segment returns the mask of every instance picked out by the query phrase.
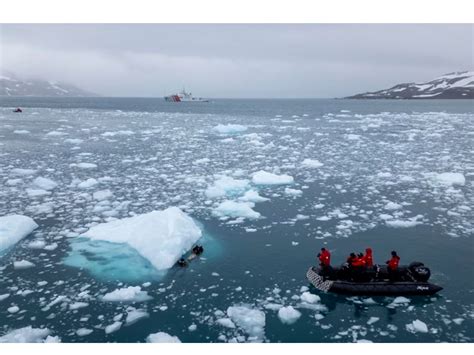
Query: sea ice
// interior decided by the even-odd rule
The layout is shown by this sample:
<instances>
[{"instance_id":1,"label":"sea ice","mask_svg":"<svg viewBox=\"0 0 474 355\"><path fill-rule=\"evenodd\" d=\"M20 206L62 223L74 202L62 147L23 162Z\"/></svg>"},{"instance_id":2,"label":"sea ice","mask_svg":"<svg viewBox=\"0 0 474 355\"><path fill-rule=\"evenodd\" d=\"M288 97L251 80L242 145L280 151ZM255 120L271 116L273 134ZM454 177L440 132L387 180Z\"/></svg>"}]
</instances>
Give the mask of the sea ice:
<instances>
[{"instance_id":1,"label":"sea ice","mask_svg":"<svg viewBox=\"0 0 474 355\"><path fill-rule=\"evenodd\" d=\"M249 181L244 179L241 180L226 176L221 176L215 181L213 185L208 187L205 192L206 196L209 198L214 198L226 196L226 194L230 194L243 192L249 186Z\"/></svg>"},{"instance_id":2,"label":"sea ice","mask_svg":"<svg viewBox=\"0 0 474 355\"><path fill-rule=\"evenodd\" d=\"M76 186L81 189L85 189L90 188L98 184L98 182L97 180L93 178L90 178L86 180L81 182Z\"/></svg>"},{"instance_id":3,"label":"sea ice","mask_svg":"<svg viewBox=\"0 0 474 355\"><path fill-rule=\"evenodd\" d=\"M76 331L76 335L80 336L81 337L89 335L93 332L93 329L81 328L77 330Z\"/></svg>"},{"instance_id":4,"label":"sea ice","mask_svg":"<svg viewBox=\"0 0 474 355\"><path fill-rule=\"evenodd\" d=\"M97 191L93 193L93 197L95 200L102 201L110 198L114 195L113 194L110 190L106 189L108 190L103 190Z\"/></svg>"},{"instance_id":5,"label":"sea ice","mask_svg":"<svg viewBox=\"0 0 474 355\"><path fill-rule=\"evenodd\" d=\"M142 291L140 286L130 286L125 288L117 289L104 295L102 298L103 301L114 302L141 302L146 301L152 299L152 297L148 295L147 291Z\"/></svg>"},{"instance_id":6,"label":"sea ice","mask_svg":"<svg viewBox=\"0 0 474 355\"><path fill-rule=\"evenodd\" d=\"M286 306L288 307L283 307L279 309L278 314L278 316L283 324L292 324L296 322L301 316L301 313L295 309L291 306Z\"/></svg>"},{"instance_id":7,"label":"sea ice","mask_svg":"<svg viewBox=\"0 0 474 355\"><path fill-rule=\"evenodd\" d=\"M284 192L285 192L286 195L297 197L297 196L301 196L303 193L303 191L301 190L289 188L285 188Z\"/></svg>"},{"instance_id":8,"label":"sea ice","mask_svg":"<svg viewBox=\"0 0 474 355\"><path fill-rule=\"evenodd\" d=\"M181 343L180 339L179 338L175 336L171 336L170 334L163 332L158 332L156 333L150 334L145 340L149 343Z\"/></svg>"},{"instance_id":9,"label":"sea ice","mask_svg":"<svg viewBox=\"0 0 474 355\"><path fill-rule=\"evenodd\" d=\"M9 215L0 217L0 251L4 250L11 247L33 231L35 229L39 226L29 217L21 215Z\"/></svg>"},{"instance_id":10,"label":"sea ice","mask_svg":"<svg viewBox=\"0 0 474 355\"><path fill-rule=\"evenodd\" d=\"M318 168L325 165L318 160L310 159L304 159L302 163L300 164L304 167L311 168Z\"/></svg>"},{"instance_id":11,"label":"sea ice","mask_svg":"<svg viewBox=\"0 0 474 355\"><path fill-rule=\"evenodd\" d=\"M146 259L158 270L163 270L171 268L182 255L189 250L202 234L200 229L194 221L186 214L176 207L171 207L162 211L155 211L148 213L105 223L94 226L81 236L94 240L100 240L115 243L126 243Z\"/></svg>"},{"instance_id":12,"label":"sea ice","mask_svg":"<svg viewBox=\"0 0 474 355\"><path fill-rule=\"evenodd\" d=\"M260 213L253 210L254 204L250 202L239 202L227 200L219 204L214 210L214 214L218 216L239 217L247 218L252 219L257 219L261 216Z\"/></svg>"},{"instance_id":13,"label":"sea ice","mask_svg":"<svg viewBox=\"0 0 474 355\"><path fill-rule=\"evenodd\" d=\"M242 132L248 130L247 126L245 126L237 124L230 124L222 125L224 124L219 124L212 129L222 134L229 134Z\"/></svg>"},{"instance_id":14,"label":"sea ice","mask_svg":"<svg viewBox=\"0 0 474 355\"><path fill-rule=\"evenodd\" d=\"M216 320L216 323L222 326L229 328L235 328L235 325L230 318L221 318Z\"/></svg>"},{"instance_id":15,"label":"sea ice","mask_svg":"<svg viewBox=\"0 0 474 355\"><path fill-rule=\"evenodd\" d=\"M249 341L261 342L263 340L265 332L265 321L266 323L265 313L257 309L242 305L243 306L232 306L227 309L227 314L230 319L239 327L243 329L249 336Z\"/></svg>"},{"instance_id":16,"label":"sea ice","mask_svg":"<svg viewBox=\"0 0 474 355\"><path fill-rule=\"evenodd\" d=\"M15 168L11 170L11 173L15 175L28 176L35 174L37 171L38 170L29 169Z\"/></svg>"},{"instance_id":17,"label":"sea ice","mask_svg":"<svg viewBox=\"0 0 474 355\"><path fill-rule=\"evenodd\" d=\"M293 177L288 175L282 174L284 175L278 175L261 170L253 174L252 181L254 184L261 185L275 185L288 184L292 184L294 181Z\"/></svg>"},{"instance_id":18,"label":"sea ice","mask_svg":"<svg viewBox=\"0 0 474 355\"><path fill-rule=\"evenodd\" d=\"M26 260L23 260L19 261L14 261L13 263L14 269L20 270L25 269L31 268L35 266L35 264Z\"/></svg>"},{"instance_id":19,"label":"sea ice","mask_svg":"<svg viewBox=\"0 0 474 355\"><path fill-rule=\"evenodd\" d=\"M105 333L108 334L118 331L121 327L122 326L122 322L118 321L115 322L105 327Z\"/></svg>"},{"instance_id":20,"label":"sea ice","mask_svg":"<svg viewBox=\"0 0 474 355\"><path fill-rule=\"evenodd\" d=\"M145 311L140 309L136 309L132 307L130 307L127 311L126 324L127 326L135 323L145 318L148 318L149 316L148 312Z\"/></svg>"},{"instance_id":21,"label":"sea ice","mask_svg":"<svg viewBox=\"0 0 474 355\"><path fill-rule=\"evenodd\" d=\"M51 333L49 329L45 328L34 328L30 326L25 327L11 331L4 335L0 337L0 343L41 343L46 342L46 340Z\"/></svg>"},{"instance_id":22,"label":"sea ice","mask_svg":"<svg viewBox=\"0 0 474 355\"><path fill-rule=\"evenodd\" d=\"M33 184L41 189L46 190L52 190L58 186L58 184L54 181L50 179L42 177L37 177L37 178L33 180Z\"/></svg>"},{"instance_id":23,"label":"sea ice","mask_svg":"<svg viewBox=\"0 0 474 355\"><path fill-rule=\"evenodd\" d=\"M306 292L302 292L304 293L300 296L301 301L308 303L316 303L320 301L322 299L317 295L313 294L307 291Z\"/></svg>"},{"instance_id":24,"label":"sea ice","mask_svg":"<svg viewBox=\"0 0 474 355\"><path fill-rule=\"evenodd\" d=\"M441 173L436 175L435 177L438 182L445 185L457 185L464 186L465 184L465 178L463 174L461 173L456 173L444 172L446 173Z\"/></svg>"},{"instance_id":25,"label":"sea ice","mask_svg":"<svg viewBox=\"0 0 474 355\"><path fill-rule=\"evenodd\" d=\"M258 192L258 191L252 189L247 191L246 191L244 195L239 198L240 201L257 203L262 202L268 201L270 199L260 196Z\"/></svg>"},{"instance_id":26,"label":"sea ice","mask_svg":"<svg viewBox=\"0 0 474 355\"><path fill-rule=\"evenodd\" d=\"M407 324L406 327L407 330L413 333L419 332L424 333L428 333L428 329L427 324L417 319L411 323Z\"/></svg>"}]
</instances>

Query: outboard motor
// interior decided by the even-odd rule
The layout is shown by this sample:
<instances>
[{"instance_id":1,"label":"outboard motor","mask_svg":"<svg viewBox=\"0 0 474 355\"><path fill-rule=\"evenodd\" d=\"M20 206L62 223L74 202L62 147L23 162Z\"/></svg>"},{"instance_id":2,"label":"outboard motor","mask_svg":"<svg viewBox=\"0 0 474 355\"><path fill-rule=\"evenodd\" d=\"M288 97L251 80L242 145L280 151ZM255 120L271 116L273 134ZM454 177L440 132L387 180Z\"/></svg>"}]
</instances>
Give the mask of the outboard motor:
<instances>
[{"instance_id":1,"label":"outboard motor","mask_svg":"<svg viewBox=\"0 0 474 355\"><path fill-rule=\"evenodd\" d=\"M409 268L410 272L415 279L420 282L427 282L429 279L431 274L430 269L420 262L412 262L409 266Z\"/></svg>"}]
</instances>

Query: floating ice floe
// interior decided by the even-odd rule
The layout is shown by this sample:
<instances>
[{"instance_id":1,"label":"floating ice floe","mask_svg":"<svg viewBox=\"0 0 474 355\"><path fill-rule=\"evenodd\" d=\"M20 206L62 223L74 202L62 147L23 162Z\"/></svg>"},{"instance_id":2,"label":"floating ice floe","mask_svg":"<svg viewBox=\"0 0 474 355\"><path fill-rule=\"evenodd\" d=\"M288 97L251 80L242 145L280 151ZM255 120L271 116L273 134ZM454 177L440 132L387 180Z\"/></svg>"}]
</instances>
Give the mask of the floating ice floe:
<instances>
[{"instance_id":1,"label":"floating ice floe","mask_svg":"<svg viewBox=\"0 0 474 355\"><path fill-rule=\"evenodd\" d=\"M104 330L106 334L110 334L117 331L121 328L123 322L117 321L113 323L107 326L106 326Z\"/></svg>"},{"instance_id":2,"label":"floating ice floe","mask_svg":"<svg viewBox=\"0 0 474 355\"><path fill-rule=\"evenodd\" d=\"M227 309L227 314L230 319L240 328L246 332L249 336L247 341L254 342L262 342L264 338L265 334L265 329L264 331L266 320L265 313L257 309L252 308L249 306L241 305L243 306L232 306Z\"/></svg>"},{"instance_id":3,"label":"floating ice floe","mask_svg":"<svg viewBox=\"0 0 474 355\"><path fill-rule=\"evenodd\" d=\"M390 227L397 228L407 228L414 227L414 226L422 224L422 222L418 220L423 217L422 215L418 215L416 216L405 220L397 219L389 219L385 221L386 225Z\"/></svg>"},{"instance_id":4,"label":"floating ice floe","mask_svg":"<svg viewBox=\"0 0 474 355\"><path fill-rule=\"evenodd\" d=\"M228 176L221 176L216 180L215 180L214 184L206 189L205 193L208 198L214 198L226 196L227 194L240 193L246 190L249 184L249 181L245 179L234 179Z\"/></svg>"},{"instance_id":5,"label":"floating ice floe","mask_svg":"<svg viewBox=\"0 0 474 355\"><path fill-rule=\"evenodd\" d=\"M21 270L31 268L35 266L35 264L26 260L20 260L22 261L17 261L13 262L14 269L19 270Z\"/></svg>"},{"instance_id":6,"label":"floating ice floe","mask_svg":"<svg viewBox=\"0 0 474 355\"><path fill-rule=\"evenodd\" d=\"M148 295L147 291L142 291L140 286L130 286L125 288L117 289L104 295L102 298L103 301L112 302L142 302L150 300L152 297Z\"/></svg>"},{"instance_id":7,"label":"floating ice floe","mask_svg":"<svg viewBox=\"0 0 474 355\"><path fill-rule=\"evenodd\" d=\"M155 211L148 213L97 225L93 227L81 235L86 238L114 243L125 243L136 250L141 256L148 260L158 270L163 270L171 268L182 255L189 250L197 240L201 238L202 232L193 219L176 207L171 207L162 211Z\"/></svg>"},{"instance_id":8,"label":"floating ice floe","mask_svg":"<svg viewBox=\"0 0 474 355\"><path fill-rule=\"evenodd\" d=\"M9 215L0 217L0 252L5 249L9 248L18 242L38 227L38 226L32 218L26 216L20 215Z\"/></svg>"},{"instance_id":9,"label":"floating ice floe","mask_svg":"<svg viewBox=\"0 0 474 355\"><path fill-rule=\"evenodd\" d=\"M325 165L318 160L312 159L304 159L302 163L300 164L304 167L311 168L318 168Z\"/></svg>"},{"instance_id":10,"label":"floating ice floe","mask_svg":"<svg viewBox=\"0 0 474 355\"><path fill-rule=\"evenodd\" d=\"M26 191L29 197L39 197L49 195L51 194L51 192L43 189L39 189L28 188Z\"/></svg>"},{"instance_id":11,"label":"floating ice floe","mask_svg":"<svg viewBox=\"0 0 474 355\"><path fill-rule=\"evenodd\" d=\"M296 322L301 316L301 313L297 310L292 307L293 306L287 306L289 307L284 307L280 308L278 312L278 316L282 323L287 324L292 324Z\"/></svg>"},{"instance_id":12,"label":"floating ice floe","mask_svg":"<svg viewBox=\"0 0 474 355\"><path fill-rule=\"evenodd\" d=\"M261 185L275 185L288 184L292 184L294 181L293 177L285 174L281 175L278 175L261 170L253 174L252 181L254 184Z\"/></svg>"},{"instance_id":13,"label":"floating ice floe","mask_svg":"<svg viewBox=\"0 0 474 355\"><path fill-rule=\"evenodd\" d=\"M26 176L30 176L36 173L37 171L38 170L29 169L15 168L11 170L11 173L15 175Z\"/></svg>"},{"instance_id":14,"label":"floating ice floe","mask_svg":"<svg viewBox=\"0 0 474 355\"><path fill-rule=\"evenodd\" d=\"M384 207L385 210L397 210L402 208L402 205L389 201Z\"/></svg>"},{"instance_id":15,"label":"floating ice floe","mask_svg":"<svg viewBox=\"0 0 474 355\"><path fill-rule=\"evenodd\" d=\"M424 333L428 333L428 329L427 324L417 319L414 321L406 325L406 329L410 332L414 333L419 332Z\"/></svg>"},{"instance_id":16,"label":"floating ice floe","mask_svg":"<svg viewBox=\"0 0 474 355\"><path fill-rule=\"evenodd\" d=\"M145 340L149 343L181 343L180 339L179 338L175 336L171 336L170 334L163 332L158 332L156 333L150 334Z\"/></svg>"},{"instance_id":17,"label":"floating ice floe","mask_svg":"<svg viewBox=\"0 0 474 355\"><path fill-rule=\"evenodd\" d=\"M0 343L40 343L59 342L59 338L50 336L51 332L48 328L34 328L30 326L26 327L22 328L11 331L4 335L0 337Z\"/></svg>"},{"instance_id":18,"label":"floating ice floe","mask_svg":"<svg viewBox=\"0 0 474 355\"><path fill-rule=\"evenodd\" d=\"M50 179L42 177L37 177L37 178L33 180L33 184L41 189L46 190L52 190L58 186L58 184L54 181Z\"/></svg>"},{"instance_id":19,"label":"floating ice floe","mask_svg":"<svg viewBox=\"0 0 474 355\"><path fill-rule=\"evenodd\" d=\"M239 198L240 201L257 203L262 202L269 201L269 199L261 196L259 195L258 191L252 189L247 191L246 191L244 195Z\"/></svg>"},{"instance_id":20,"label":"floating ice floe","mask_svg":"<svg viewBox=\"0 0 474 355\"><path fill-rule=\"evenodd\" d=\"M93 169L97 168L97 164L91 163L74 163L69 165L71 166L69 167L76 167L82 169Z\"/></svg>"},{"instance_id":21,"label":"floating ice floe","mask_svg":"<svg viewBox=\"0 0 474 355\"><path fill-rule=\"evenodd\" d=\"M444 173L437 174L433 177L437 180L436 181L444 185L452 186L455 185L464 186L466 181L464 175L461 173L456 173L446 172Z\"/></svg>"},{"instance_id":22,"label":"floating ice floe","mask_svg":"<svg viewBox=\"0 0 474 355\"><path fill-rule=\"evenodd\" d=\"M77 187L81 189L87 189L93 187L98 184L98 182L97 180L93 178L90 178L77 184Z\"/></svg>"},{"instance_id":23,"label":"floating ice floe","mask_svg":"<svg viewBox=\"0 0 474 355\"><path fill-rule=\"evenodd\" d=\"M230 124L222 125L224 124L219 124L212 129L222 134L229 134L242 132L247 130L249 128L248 127L243 125L237 124Z\"/></svg>"},{"instance_id":24,"label":"floating ice floe","mask_svg":"<svg viewBox=\"0 0 474 355\"><path fill-rule=\"evenodd\" d=\"M250 202L239 202L227 200L219 204L213 211L214 214L220 217L239 217L251 219L257 219L261 216L259 212L254 211L252 208L254 207L254 203Z\"/></svg>"},{"instance_id":25,"label":"floating ice floe","mask_svg":"<svg viewBox=\"0 0 474 355\"><path fill-rule=\"evenodd\" d=\"M284 192L285 192L286 195L297 197L302 195L303 193L303 191L301 190L289 188L285 188Z\"/></svg>"}]
</instances>

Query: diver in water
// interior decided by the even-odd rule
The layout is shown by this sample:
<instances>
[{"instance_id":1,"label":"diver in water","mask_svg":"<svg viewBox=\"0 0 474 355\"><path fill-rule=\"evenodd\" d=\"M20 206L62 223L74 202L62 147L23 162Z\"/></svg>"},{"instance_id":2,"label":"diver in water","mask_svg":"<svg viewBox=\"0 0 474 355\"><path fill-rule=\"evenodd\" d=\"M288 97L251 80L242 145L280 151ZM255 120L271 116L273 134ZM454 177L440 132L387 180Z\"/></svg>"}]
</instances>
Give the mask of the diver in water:
<instances>
[{"instance_id":1,"label":"diver in water","mask_svg":"<svg viewBox=\"0 0 474 355\"><path fill-rule=\"evenodd\" d=\"M203 248L202 246L198 245L197 245L192 248L192 253L196 255L198 255L202 254L204 249Z\"/></svg>"},{"instance_id":2,"label":"diver in water","mask_svg":"<svg viewBox=\"0 0 474 355\"><path fill-rule=\"evenodd\" d=\"M188 265L187 261L183 258L181 258L177 261L177 265L181 267L186 267Z\"/></svg>"}]
</instances>

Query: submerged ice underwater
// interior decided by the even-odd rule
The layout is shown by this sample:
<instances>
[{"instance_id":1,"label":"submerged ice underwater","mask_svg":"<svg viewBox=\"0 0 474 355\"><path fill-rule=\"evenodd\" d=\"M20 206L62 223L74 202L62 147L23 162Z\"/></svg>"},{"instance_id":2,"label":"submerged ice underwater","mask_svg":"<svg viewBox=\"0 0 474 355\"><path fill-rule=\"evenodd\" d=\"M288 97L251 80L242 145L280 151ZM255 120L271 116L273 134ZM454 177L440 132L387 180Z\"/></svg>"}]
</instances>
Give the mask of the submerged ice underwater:
<instances>
[{"instance_id":1,"label":"submerged ice underwater","mask_svg":"<svg viewBox=\"0 0 474 355\"><path fill-rule=\"evenodd\" d=\"M143 342L147 341L216 342L472 342L474 338L473 266L474 198L474 109L469 100L384 101L324 100L220 100L198 105L169 103L151 99L8 99L1 100L0 118L0 342ZM305 275L322 245L332 252L332 265L342 264L349 252L360 252L371 246L375 263L383 264L396 249L403 265L418 259L431 268L431 281L445 288L436 295L419 297L347 296L325 293L311 287ZM195 244L202 244L205 252L183 269L172 265ZM23 113L11 112L20 105Z\"/></svg>"}]
</instances>

